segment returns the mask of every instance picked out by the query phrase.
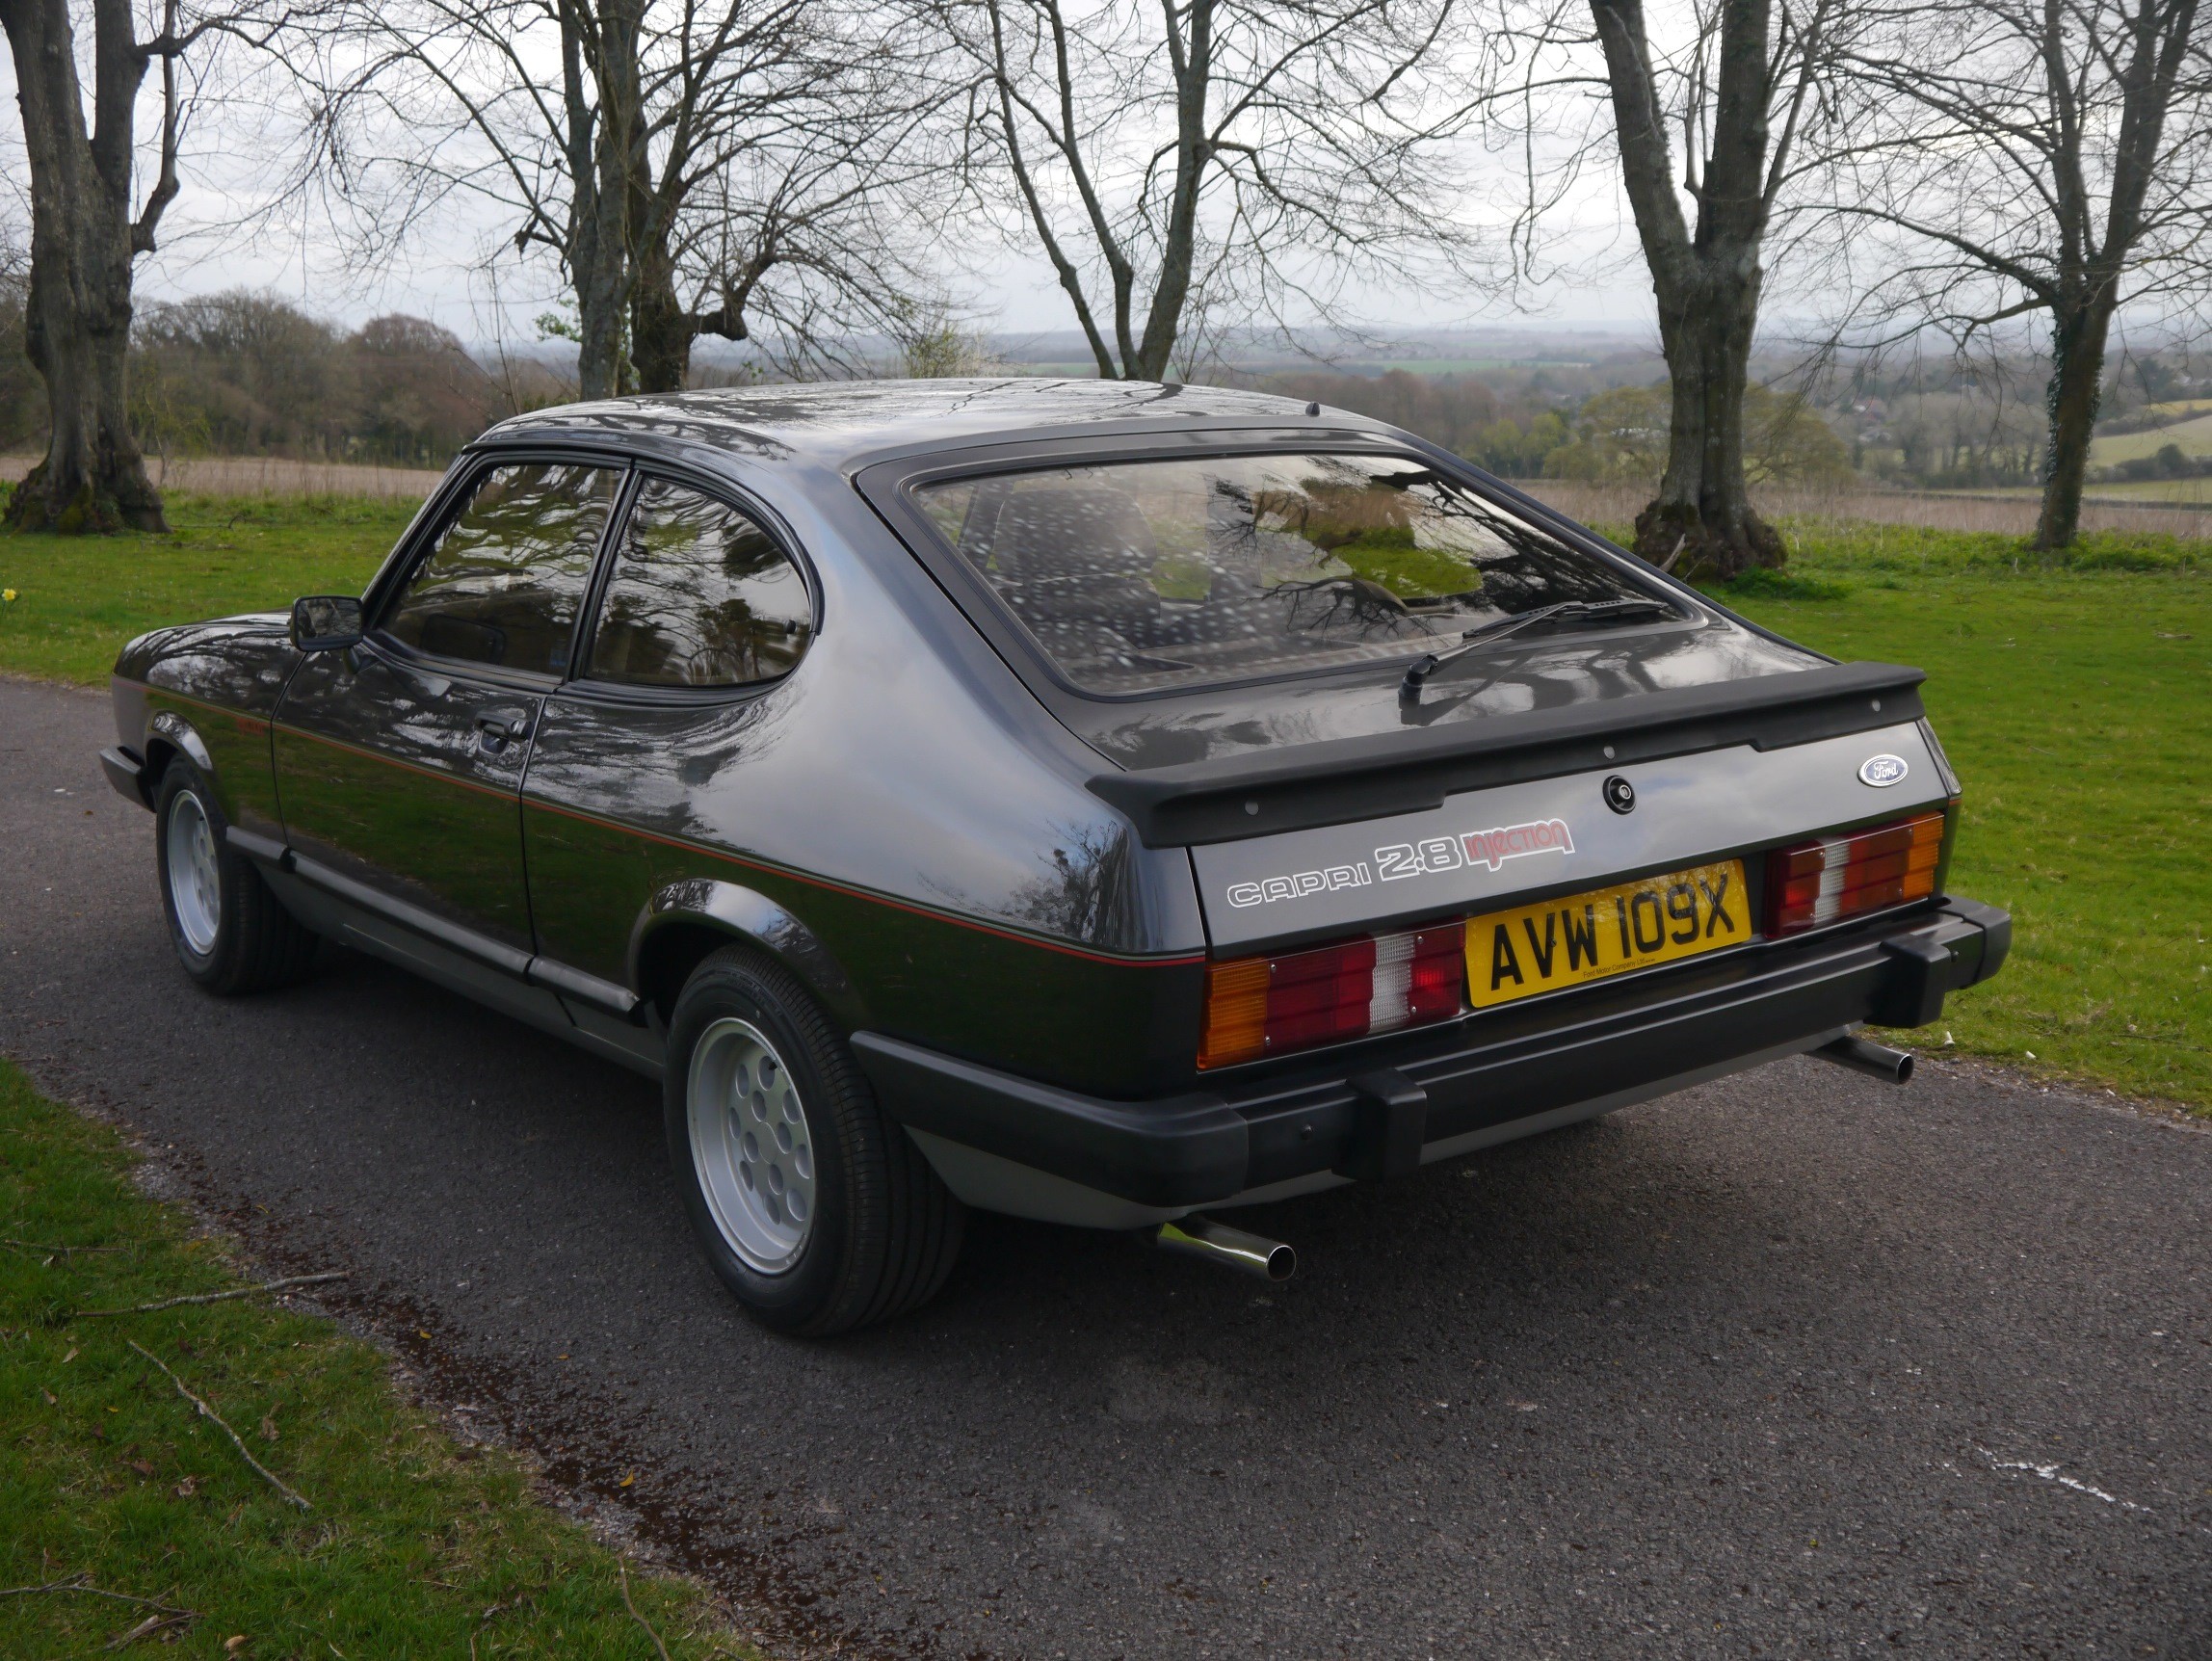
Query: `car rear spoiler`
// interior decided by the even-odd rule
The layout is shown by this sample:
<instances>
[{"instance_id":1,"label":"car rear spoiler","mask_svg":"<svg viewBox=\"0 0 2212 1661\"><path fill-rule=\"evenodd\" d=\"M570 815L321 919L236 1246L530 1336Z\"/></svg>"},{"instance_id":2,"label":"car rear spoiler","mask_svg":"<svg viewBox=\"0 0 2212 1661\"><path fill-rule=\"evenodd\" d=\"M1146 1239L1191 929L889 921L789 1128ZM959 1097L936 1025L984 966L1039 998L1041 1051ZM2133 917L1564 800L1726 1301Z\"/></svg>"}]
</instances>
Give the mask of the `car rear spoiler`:
<instances>
[{"instance_id":1,"label":"car rear spoiler","mask_svg":"<svg viewBox=\"0 0 2212 1661\"><path fill-rule=\"evenodd\" d=\"M1454 793L1738 745L1771 750L1919 719L1921 670L1881 663L1848 663L1363 736L1274 748L1219 760L1101 774L1087 779L1089 790L1129 817L1146 847L1199 845L1434 808Z\"/></svg>"}]
</instances>

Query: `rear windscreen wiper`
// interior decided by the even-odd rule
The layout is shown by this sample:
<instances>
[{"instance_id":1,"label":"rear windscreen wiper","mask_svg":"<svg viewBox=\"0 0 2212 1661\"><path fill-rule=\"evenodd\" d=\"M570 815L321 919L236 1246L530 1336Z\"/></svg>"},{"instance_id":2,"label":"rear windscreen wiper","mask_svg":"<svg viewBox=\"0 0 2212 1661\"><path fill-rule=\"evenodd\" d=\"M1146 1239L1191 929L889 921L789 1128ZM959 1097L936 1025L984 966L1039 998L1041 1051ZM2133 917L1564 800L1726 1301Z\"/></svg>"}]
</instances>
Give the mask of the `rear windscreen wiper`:
<instances>
[{"instance_id":1,"label":"rear windscreen wiper","mask_svg":"<svg viewBox=\"0 0 2212 1661\"><path fill-rule=\"evenodd\" d=\"M1496 620L1464 632L1458 644L1440 652L1426 653L1408 668L1399 689L1400 701L1408 703L1419 702L1426 680L1440 667L1458 657L1541 621L1565 619L1576 620L1655 614L1679 615L1679 607L1652 597L1603 602L1573 600L1557 602Z\"/></svg>"}]
</instances>

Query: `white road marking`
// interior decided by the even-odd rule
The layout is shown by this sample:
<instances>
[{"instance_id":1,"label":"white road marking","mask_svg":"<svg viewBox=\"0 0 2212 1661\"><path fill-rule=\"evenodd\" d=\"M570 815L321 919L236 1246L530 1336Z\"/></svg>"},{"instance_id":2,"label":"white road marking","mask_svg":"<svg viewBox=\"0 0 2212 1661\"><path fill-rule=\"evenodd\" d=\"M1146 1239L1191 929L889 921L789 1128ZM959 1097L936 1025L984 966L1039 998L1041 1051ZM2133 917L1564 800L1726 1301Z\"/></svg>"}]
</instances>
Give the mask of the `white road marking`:
<instances>
[{"instance_id":1,"label":"white road marking","mask_svg":"<svg viewBox=\"0 0 2212 1661\"><path fill-rule=\"evenodd\" d=\"M2057 1464L2041 1464L2030 1462L2002 1460L1988 1450L1977 1445L1977 1450L1997 1470L2021 1472L2034 1475L2101 1501L2130 1511L2147 1514L2148 1508L2119 1497L2094 1486L2065 1475Z\"/></svg>"}]
</instances>

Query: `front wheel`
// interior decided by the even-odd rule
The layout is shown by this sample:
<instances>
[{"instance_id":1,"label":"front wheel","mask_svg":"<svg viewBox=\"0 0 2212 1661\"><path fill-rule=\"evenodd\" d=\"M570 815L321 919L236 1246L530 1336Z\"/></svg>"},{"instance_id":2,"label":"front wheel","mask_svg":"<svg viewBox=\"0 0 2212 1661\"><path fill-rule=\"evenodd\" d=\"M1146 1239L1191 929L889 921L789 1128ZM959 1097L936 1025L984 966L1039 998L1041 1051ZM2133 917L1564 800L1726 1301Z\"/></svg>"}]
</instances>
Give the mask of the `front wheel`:
<instances>
[{"instance_id":1,"label":"front wheel","mask_svg":"<svg viewBox=\"0 0 2212 1661\"><path fill-rule=\"evenodd\" d=\"M964 1229L964 1212L900 1127L883 1117L846 1045L820 1008L793 977L760 954L730 947L706 959L688 981L671 1018L664 1111L673 1171L687 1210L714 1271L752 1314L773 1329L806 1335L830 1335L894 1317L928 1302L953 1268Z\"/></svg>"},{"instance_id":2,"label":"front wheel","mask_svg":"<svg viewBox=\"0 0 2212 1661\"><path fill-rule=\"evenodd\" d=\"M169 930L179 962L196 984L222 996L277 988L303 978L310 967L317 938L282 907L250 860L224 846L225 822L211 787L196 766L180 757L165 769L155 802L157 863Z\"/></svg>"}]
</instances>

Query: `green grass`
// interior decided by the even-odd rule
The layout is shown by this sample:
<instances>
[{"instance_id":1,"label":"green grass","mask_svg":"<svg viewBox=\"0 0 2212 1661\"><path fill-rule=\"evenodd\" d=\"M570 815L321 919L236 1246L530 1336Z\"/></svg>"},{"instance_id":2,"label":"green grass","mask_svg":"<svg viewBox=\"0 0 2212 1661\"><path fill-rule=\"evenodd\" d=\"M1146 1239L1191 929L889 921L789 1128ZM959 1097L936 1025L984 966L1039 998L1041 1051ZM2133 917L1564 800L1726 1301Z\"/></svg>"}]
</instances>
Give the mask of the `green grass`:
<instances>
[{"instance_id":1,"label":"green grass","mask_svg":"<svg viewBox=\"0 0 2212 1661\"><path fill-rule=\"evenodd\" d=\"M1870 526L1855 532L1794 536L1788 570L1725 592L1731 604L1776 630L1835 656L1907 662L1929 671L1926 704L1966 790L1951 887L2013 910L2016 936L2011 962L1993 982L1954 998L1942 1025L1913 1041L1941 1042L1946 1028L1962 1049L2145 1094L2212 1107L2212 548L2170 539L2090 537L2062 564L2041 564L2006 537Z\"/></svg>"},{"instance_id":2,"label":"green grass","mask_svg":"<svg viewBox=\"0 0 2212 1661\"><path fill-rule=\"evenodd\" d=\"M415 504L353 498L227 500L172 495L167 504L173 534L164 537L68 538L0 535L0 591L13 590L16 599L0 602L0 672L102 685L122 642L153 626L242 611L283 609L303 593L359 593L414 514Z\"/></svg>"},{"instance_id":3,"label":"green grass","mask_svg":"<svg viewBox=\"0 0 2212 1661\"><path fill-rule=\"evenodd\" d=\"M1962 1049L2207 1108L2212 1101L2212 545L2147 536L2087 537L2064 562L2042 562L2008 537L1870 525L1793 527L1790 567L1739 585L1727 596L1750 615L1835 656L1903 660L1930 671L1927 701L1967 789L1955 888L2014 910L2018 927L2014 958L1997 981L1955 999L1945 1024ZM355 502L224 503L187 498L172 503L175 536L82 541L0 536L0 583L22 596L0 608L0 669L98 684L122 640L142 628L240 608L279 606L303 592L357 591L405 524L407 507Z\"/></svg>"},{"instance_id":4,"label":"green grass","mask_svg":"<svg viewBox=\"0 0 2212 1661\"><path fill-rule=\"evenodd\" d=\"M2161 428L2098 437L2092 442L2091 461L2093 466L2108 466L2122 461L2152 456L2168 444L2176 444L2186 456L2212 454L2212 414L2194 416Z\"/></svg>"},{"instance_id":5,"label":"green grass","mask_svg":"<svg viewBox=\"0 0 2212 1661\"><path fill-rule=\"evenodd\" d=\"M2163 503L2193 505L2212 505L2212 477L2199 475L2189 478L2093 483L2085 487L2085 502Z\"/></svg>"},{"instance_id":6,"label":"green grass","mask_svg":"<svg viewBox=\"0 0 2212 1661\"><path fill-rule=\"evenodd\" d=\"M126 1151L112 1133L40 1096L13 1067L0 1061L0 1588L82 1585L152 1602L138 1605L72 1590L0 1595L0 1653L16 1660L94 1654L162 1608L191 1611L169 1653L207 1657L556 1656L650 1661L656 1652L640 1616L677 1657L750 1653L718 1637L711 1603L690 1584L629 1574L630 1614L614 1556L540 1501L514 1459L456 1444L394 1390L383 1357L325 1320L275 1307L262 1298L96 1320L73 1314L237 1286L224 1248L130 1186ZM311 1504L303 1513L288 1503L129 1341L158 1358L237 1432L256 1460Z\"/></svg>"}]
</instances>

